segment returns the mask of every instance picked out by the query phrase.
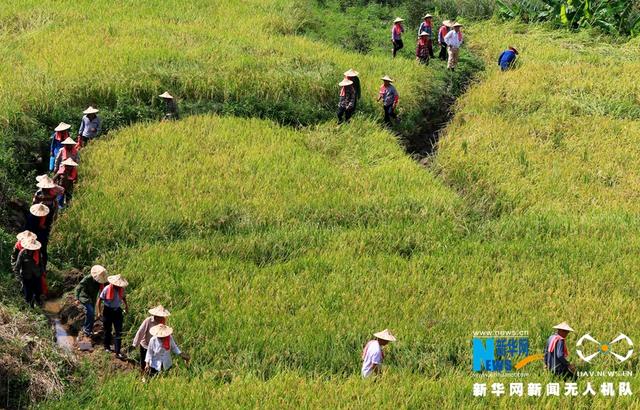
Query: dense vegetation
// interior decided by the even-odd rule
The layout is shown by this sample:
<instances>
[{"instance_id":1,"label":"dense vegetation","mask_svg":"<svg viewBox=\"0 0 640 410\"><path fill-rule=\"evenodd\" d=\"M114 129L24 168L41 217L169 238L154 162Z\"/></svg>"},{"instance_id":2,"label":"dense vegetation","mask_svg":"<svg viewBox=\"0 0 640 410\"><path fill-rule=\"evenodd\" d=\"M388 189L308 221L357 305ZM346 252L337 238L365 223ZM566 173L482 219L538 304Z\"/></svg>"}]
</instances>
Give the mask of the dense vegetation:
<instances>
[{"instance_id":1,"label":"dense vegetation","mask_svg":"<svg viewBox=\"0 0 640 410\"><path fill-rule=\"evenodd\" d=\"M438 156L427 170L405 156L393 135L372 120L378 75L364 76L363 113L352 124L338 128L331 121L338 78L345 67L354 66L364 73L392 72L400 85L405 120L397 131L405 134L421 123L420 116L452 88L440 64L418 68L410 58L392 62L381 48L388 27L373 29L370 50L336 46L344 35L307 22L319 12L300 2L273 1L224 4L172 2L124 5L99 24L107 53L81 47L93 36L80 27L50 26L26 36L15 34L13 46L28 57L15 72L46 72L45 80L26 82L33 95L14 85L18 78L5 66L8 101L18 101L12 115L27 119L32 105L43 112L69 114L96 100L111 123L119 125L156 116L155 93L167 87L184 97L187 113L210 111L223 115L197 115L176 123L138 124L116 131L84 152L80 185L74 204L55 227L56 257L79 266L100 262L129 279L132 313L125 321L130 333L151 305L162 302L171 309L177 340L194 358L190 369L179 363L169 376L144 385L135 376L89 371L63 400L44 404L51 408L205 407L214 401L222 407L403 407L446 408L523 405L607 408L638 405L636 398L472 399L471 384L492 379L471 376L471 332L488 329L529 329L532 349L539 352L552 324L566 318L580 331L610 336L637 328L638 225L633 181L637 178L634 142L638 137L637 40L624 49L593 41L586 35L560 33L519 25L468 26L468 42L487 62L488 72L457 105L455 118L443 138ZM387 374L375 383L359 379L359 353L371 331L389 326L400 338L387 357ZM65 21L94 19L112 5L94 1L91 8L52 1L41 9ZM46 57L66 49L103 64L80 64L73 70L45 63L32 47L45 44ZM510 43L522 48L520 68L503 74L494 67L497 53ZM379 9L390 17L394 14L377 5L358 4L335 19L342 23ZM548 380L540 362L530 366L531 382ZM7 14L34 16L26 2ZM136 115L116 115L131 106ZM478 67L472 60L465 60L463 68ZM637 360L621 368L635 371ZM589 369L609 369L606 361ZM61 87L61 101L52 93ZM610 87L614 75L619 87Z\"/></svg>"}]
</instances>

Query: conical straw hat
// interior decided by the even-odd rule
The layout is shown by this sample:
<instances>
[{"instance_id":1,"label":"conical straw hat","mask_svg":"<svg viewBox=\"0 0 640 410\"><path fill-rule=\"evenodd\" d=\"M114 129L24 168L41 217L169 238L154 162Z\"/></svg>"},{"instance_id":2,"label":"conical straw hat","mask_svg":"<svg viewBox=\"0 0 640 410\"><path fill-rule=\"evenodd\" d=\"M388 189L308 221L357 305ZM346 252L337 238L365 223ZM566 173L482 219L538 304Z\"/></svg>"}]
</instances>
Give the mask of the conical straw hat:
<instances>
[{"instance_id":1,"label":"conical straw hat","mask_svg":"<svg viewBox=\"0 0 640 410\"><path fill-rule=\"evenodd\" d=\"M76 141L75 141L70 137L68 137L60 144L65 145L76 145Z\"/></svg>"},{"instance_id":2,"label":"conical straw hat","mask_svg":"<svg viewBox=\"0 0 640 410\"><path fill-rule=\"evenodd\" d=\"M170 312L165 308L161 305L159 305L147 311L151 314L151 315L159 317L166 317L170 316Z\"/></svg>"},{"instance_id":3,"label":"conical straw hat","mask_svg":"<svg viewBox=\"0 0 640 410\"><path fill-rule=\"evenodd\" d=\"M71 158L68 158L61 163L61 164L67 166L71 166L73 167L78 166L78 163L76 162Z\"/></svg>"},{"instance_id":4,"label":"conical straw hat","mask_svg":"<svg viewBox=\"0 0 640 410\"><path fill-rule=\"evenodd\" d=\"M158 337L158 338L170 336L173 332L172 328L163 324L159 324L159 325L154 326L150 329L150 333L154 336Z\"/></svg>"},{"instance_id":5,"label":"conical straw hat","mask_svg":"<svg viewBox=\"0 0 640 410\"><path fill-rule=\"evenodd\" d=\"M117 275L108 276L107 281L111 284L115 285L115 286L124 288L128 286L128 282L119 274Z\"/></svg>"},{"instance_id":6,"label":"conical straw hat","mask_svg":"<svg viewBox=\"0 0 640 410\"><path fill-rule=\"evenodd\" d=\"M423 18L424 19L431 18L434 17L430 14L426 14Z\"/></svg>"},{"instance_id":7,"label":"conical straw hat","mask_svg":"<svg viewBox=\"0 0 640 410\"><path fill-rule=\"evenodd\" d=\"M102 284L107 283L107 272L106 268L100 265L94 265L91 269L91 275L95 281Z\"/></svg>"},{"instance_id":8,"label":"conical straw hat","mask_svg":"<svg viewBox=\"0 0 640 410\"><path fill-rule=\"evenodd\" d=\"M338 85L342 87L345 86L353 85L353 81L349 80L345 80L341 81Z\"/></svg>"},{"instance_id":9,"label":"conical straw hat","mask_svg":"<svg viewBox=\"0 0 640 410\"><path fill-rule=\"evenodd\" d=\"M359 76L359 72L356 71L350 68L350 69L343 74L346 77L355 77Z\"/></svg>"},{"instance_id":10,"label":"conical straw hat","mask_svg":"<svg viewBox=\"0 0 640 410\"><path fill-rule=\"evenodd\" d=\"M460 23L455 22L457 23L453 24L454 29L456 27L462 27L464 26Z\"/></svg>"},{"instance_id":11,"label":"conical straw hat","mask_svg":"<svg viewBox=\"0 0 640 410\"><path fill-rule=\"evenodd\" d=\"M387 75L385 75L385 76L381 78L384 81L393 82L393 80Z\"/></svg>"},{"instance_id":12,"label":"conical straw hat","mask_svg":"<svg viewBox=\"0 0 640 410\"><path fill-rule=\"evenodd\" d=\"M17 242L18 241L22 242L24 240L33 240L37 239L37 238L36 234L28 230L26 230L16 235Z\"/></svg>"},{"instance_id":13,"label":"conical straw hat","mask_svg":"<svg viewBox=\"0 0 640 410\"><path fill-rule=\"evenodd\" d=\"M31 214L38 217L43 217L48 215L50 211L48 207L46 205L42 204L36 204L32 206L31 205L30 210Z\"/></svg>"},{"instance_id":14,"label":"conical straw hat","mask_svg":"<svg viewBox=\"0 0 640 410\"><path fill-rule=\"evenodd\" d=\"M563 322L553 327L555 329L560 330L564 330L570 332L574 332L574 328L573 330L566 322Z\"/></svg>"},{"instance_id":15,"label":"conical straw hat","mask_svg":"<svg viewBox=\"0 0 640 410\"><path fill-rule=\"evenodd\" d=\"M35 239L26 239L20 242L23 249L30 250L34 250L32 251L39 250L41 247L41 243Z\"/></svg>"},{"instance_id":16,"label":"conical straw hat","mask_svg":"<svg viewBox=\"0 0 640 410\"><path fill-rule=\"evenodd\" d=\"M423 31L423 32L420 33L419 36L429 36L429 33Z\"/></svg>"},{"instance_id":17,"label":"conical straw hat","mask_svg":"<svg viewBox=\"0 0 640 410\"><path fill-rule=\"evenodd\" d=\"M43 180L47 178L49 178L47 174L43 174L43 175L36 176L36 180L37 182L41 182Z\"/></svg>"},{"instance_id":18,"label":"conical straw hat","mask_svg":"<svg viewBox=\"0 0 640 410\"><path fill-rule=\"evenodd\" d=\"M57 186L53 180L49 177L45 175L45 176L39 178L39 182L35 185L39 188L46 189L54 188Z\"/></svg>"},{"instance_id":19,"label":"conical straw hat","mask_svg":"<svg viewBox=\"0 0 640 410\"><path fill-rule=\"evenodd\" d=\"M95 114L99 112L99 110L91 106L90 106L85 110L84 109L83 114Z\"/></svg>"},{"instance_id":20,"label":"conical straw hat","mask_svg":"<svg viewBox=\"0 0 640 410\"><path fill-rule=\"evenodd\" d=\"M395 23L403 22L405 20L399 17L398 17L394 20L394 24Z\"/></svg>"},{"instance_id":21,"label":"conical straw hat","mask_svg":"<svg viewBox=\"0 0 640 410\"><path fill-rule=\"evenodd\" d=\"M391 334L391 332L387 329L384 330L373 334L373 336L379 339L386 340L386 341L395 342L396 340L395 336Z\"/></svg>"},{"instance_id":22,"label":"conical straw hat","mask_svg":"<svg viewBox=\"0 0 640 410\"><path fill-rule=\"evenodd\" d=\"M62 122L53 130L57 132L58 132L67 130L71 128L71 125L70 125L66 123Z\"/></svg>"},{"instance_id":23,"label":"conical straw hat","mask_svg":"<svg viewBox=\"0 0 640 410\"><path fill-rule=\"evenodd\" d=\"M442 24L447 27L450 28L453 26L453 22L452 22L449 20L444 20Z\"/></svg>"},{"instance_id":24,"label":"conical straw hat","mask_svg":"<svg viewBox=\"0 0 640 410\"><path fill-rule=\"evenodd\" d=\"M166 90L163 94L159 95L160 98L173 99L173 96L167 91Z\"/></svg>"}]
</instances>

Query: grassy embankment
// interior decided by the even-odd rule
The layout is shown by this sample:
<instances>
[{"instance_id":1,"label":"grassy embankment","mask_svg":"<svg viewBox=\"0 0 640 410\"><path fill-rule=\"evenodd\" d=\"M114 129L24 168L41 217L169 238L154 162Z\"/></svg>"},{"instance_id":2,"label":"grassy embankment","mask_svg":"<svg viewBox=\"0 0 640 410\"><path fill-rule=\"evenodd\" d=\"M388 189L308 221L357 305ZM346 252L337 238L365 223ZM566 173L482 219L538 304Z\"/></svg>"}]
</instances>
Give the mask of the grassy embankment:
<instances>
[{"instance_id":1,"label":"grassy embankment","mask_svg":"<svg viewBox=\"0 0 640 410\"><path fill-rule=\"evenodd\" d=\"M586 408L639 405L633 398L471 398L471 384L495 379L472 376L470 338L473 330L529 330L533 352L539 353L553 323L566 318L582 334L588 332L605 341L623 332L637 338L637 221L632 189L636 171L633 141L637 133L634 42L625 47L589 43L587 38L506 25L489 32L471 29L476 44L487 48L488 63L507 42L522 46L522 67L506 75L494 69L463 98L433 167L458 193L452 192L402 155L390 136L363 120L338 130L325 126L299 133L257 120L193 118L184 123L133 127L113 137L122 144L104 141L93 147L79 197L62 224L58 243L63 253L101 261L132 280L131 305L145 307L161 300L175 312L171 319L179 341L195 356L191 369L178 364L170 376L145 386L130 376L113 375L102 385L93 384L51 407L77 403L88 406L146 405L161 400L168 406L204 406L213 399L225 406L440 407L522 406ZM359 380L359 351L370 330L389 326L401 337L387 358L387 375L376 383ZM637 370L637 358L618 366L606 357L590 366L578 363L580 370ZM527 382L548 380L539 362L530 366ZM195 131L196 138L179 141L174 134L184 127ZM129 327L143 318L142 308L126 321ZM611 92L611 72L621 85ZM195 150L197 140L205 140L207 149ZM629 108L620 112L619 100Z\"/></svg>"}]
</instances>

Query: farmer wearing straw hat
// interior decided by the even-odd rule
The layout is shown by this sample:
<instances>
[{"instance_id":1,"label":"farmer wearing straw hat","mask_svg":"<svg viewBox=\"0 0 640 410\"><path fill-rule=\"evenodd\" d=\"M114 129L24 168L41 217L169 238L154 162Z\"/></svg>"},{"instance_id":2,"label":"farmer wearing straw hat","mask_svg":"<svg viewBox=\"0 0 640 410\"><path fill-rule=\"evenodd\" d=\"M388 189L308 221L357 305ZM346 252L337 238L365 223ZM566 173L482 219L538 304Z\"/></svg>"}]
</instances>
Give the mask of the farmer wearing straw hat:
<instances>
[{"instance_id":1,"label":"farmer wearing straw hat","mask_svg":"<svg viewBox=\"0 0 640 410\"><path fill-rule=\"evenodd\" d=\"M450 20L444 20L438 32L438 43L440 47L439 58L443 61L447 61L448 57L447 49L447 45L445 41L446 36L452 28L453 24Z\"/></svg>"},{"instance_id":2,"label":"farmer wearing straw hat","mask_svg":"<svg viewBox=\"0 0 640 410\"><path fill-rule=\"evenodd\" d=\"M151 336L145 358L145 370L149 372L152 377L163 370L168 370L172 365L171 352L181 356L187 363L189 360L189 356L181 351L172 337L173 329L163 324L158 324L150 329Z\"/></svg>"},{"instance_id":3,"label":"farmer wearing straw hat","mask_svg":"<svg viewBox=\"0 0 640 410\"><path fill-rule=\"evenodd\" d=\"M162 121L171 120L175 120L179 119L179 116L176 102L174 97L167 91L166 91L158 97L162 98L165 104L165 113Z\"/></svg>"},{"instance_id":4,"label":"farmer wearing straw hat","mask_svg":"<svg viewBox=\"0 0 640 410\"><path fill-rule=\"evenodd\" d=\"M381 373L381 368L384 357L383 347L390 342L395 342L396 340L395 336L387 329L373 334L374 338L367 343L364 348L362 354L363 365L361 371L363 379L373 374L376 375Z\"/></svg>"},{"instance_id":5,"label":"farmer wearing straw hat","mask_svg":"<svg viewBox=\"0 0 640 410\"><path fill-rule=\"evenodd\" d=\"M566 343L566 339L569 333L575 331L565 322L563 322L553 327L557 331L547 339L544 354L544 362L546 368L555 374L565 378L576 379L576 369L574 365L568 362L567 358L569 354Z\"/></svg>"},{"instance_id":6,"label":"farmer wearing straw hat","mask_svg":"<svg viewBox=\"0 0 640 410\"><path fill-rule=\"evenodd\" d=\"M344 116L344 121L348 122L352 116L355 110L356 99L356 95L355 90L353 86L353 81L345 79L338 84L341 88L340 89L340 93L337 116L338 116L338 124L343 123L343 118Z\"/></svg>"},{"instance_id":7,"label":"farmer wearing straw hat","mask_svg":"<svg viewBox=\"0 0 640 410\"><path fill-rule=\"evenodd\" d=\"M59 173L59 170L63 161L69 158L73 159L75 162L79 162L79 156L77 147L77 143L71 137L67 137L62 143L62 149L60 149L55 159L54 163L54 167L53 171L54 175Z\"/></svg>"},{"instance_id":8,"label":"farmer wearing straw hat","mask_svg":"<svg viewBox=\"0 0 640 410\"><path fill-rule=\"evenodd\" d=\"M394 21L393 26L391 30L391 38L393 46L392 55L394 59L399 50L403 48L402 33L405 31L402 25L403 19L398 17Z\"/></svg>"},{"instance_id":9,"label":"farmer wearing straw hat","mask_svg":"<svg viewBox=\"0 0 640 410\"><path fill-rule=\"evenodd\" d=\"M11 257L11 266L14 266L17 260L18 255L23 248L22 245L22 241L26 240L27 241L33 241L37 240L37 236L31 231L26 230L16 235L17 242L15 243L13 251ZM39 256L39 250L35 251Z\"/></svg>"},{"instance_id":10,"label":"farmer wearing straw hat","mask_svg":"<svg viewBox=\"0 0 640 410\"><path fill-rule=\"evenodd\" d=\"M83 146L90 140L98 136L101 130L101 121L97 114L99 110L91 106L90 106L85 110L83 112L84 116L83 116L78 132L78 142L79 146Z\"/></svg>"},{"instance_id":11,"label":"farmer wearing straw hat","mask_svg":"<svg viewBox=\"0 0 640 410\"><path fill-rule=\"evenodd\" d=\"M144 320L140 326L133 340L132 345L134 348L139 346L140 354L140 362L141 370L144 371L147 363L145 361L150 340L153 336L150 331L154 326L162 324L166 326L166 318L170 316L170 312L160 304L148 311L151 315Z\"/></svg>"},{"instance_id":12,"label":"farmer wearing straw hat","mask_svg":"<svg viewBox=\"0 0 640 410\"><path fill-rule=\"evenodd\" d=\"M383 82L379 92L378 101L382 101L383 105L384 113L384 121L386 125L391 125L391 118L396 119L397 117L395 112L397 105L399 101L399 95L397 91L393 85L393 81L387 74L381 78Z\"/></svg>"},{"instance_id":13,"label":"farmer wearing straw hat","mask_svg":"<svg viewBox=\"0 0 640 410\"><path fill-rule=\"evenodd\" d=\"M82 331L86 336L90 337L93 333L93 329L95 317L95 309L98 297L107 282L107 269L100 265L94 265L91 269L90 274L85 276L80 282L75 289L76 303L82 305L85 310L85 318Z\"/></svg>"},{"instance_id":14,"label":"farmer wearing straw hat","mask_svg":"<svg viewBox=\"0 0 640 410\"><path fill-rule=\"evenodd\" d=\"M427 65L429 64L429 59L430 57L428 45L428 33L422 31L418 39L416 50L416 59L419 63Z\"/></svg>"},{"instance_id":15,"label":"farmer wearing straw hat","mask_svg":"<svg viewBox=\"0 0 640 410\"><path fill-rule=\"evenodd\" d=\"M517 58L519 53L517 49L513 46L509 46L508 49L502 52L498 59L498 64L502 71L506 71L514 67Z\"/></svg>"},{"instance_id":16,"label":"farmer wearing straw hat","mask_svg":"<svg viewBox=\"0 0 640 410\"><path fill-rule=\"evenodd\" d=\"M69 137L69 130L71 127L70 125L62 122L54 129L54 133L51 135L50 156L49 171L53 171L54 167L55 159L59 151L62 146L62 142Z\"/></svg>"},{"instance_id":17,"label":"farmer wearing straw hat","mask_svg":"<svg viewBox=\"0 0 640 410\"><path fill-rule=\"evenodd\" d=\"M42 264L42 260L36 252L41 249L41 243L30 237L25 237L20 244L22 249L19 253L13 266L13 270L22 283L22 289L26 301L32 308L36 304L41 305L42 284L41 279L44 274L44 268Z\"/></svg>"},{"instance_id":18,"label":"farmer wearing straw hat","mask_svg":"<svg viewBox=\"0 0 640 410\"><path fill-rule=\"evenodd\" d=\"M357 107L357 102L361 97L361 87L359 77L359 72L356 71L352 69L350 69L343 74L346 80L350 80L353 82L353 86L355 91L356 105Z\"/></svg>"},{"instance_id":19,"label":"farmer wearing straw hat","mask_svg":"<svg viewBox=\"0 0 640 410\"><path fill-rule=\"evenodd\" d=\"M77 180L77 168L78 164L71 158L68 158L62 162L55 179L55 181L64 189L64 193L58 196L59 207L61 208L72 199L75 181Z\"/></svg>"},{"instance_id":20,"label":"farmer wearing straw hat","mask_svg":"<svg viewBox=\"0 0 640 410\"><path fill-rule=\"evenodd\" d=\"M129 284L120 274L107 277L109 285L105 286L100 293L98 304L98 310L102 302L104 305L103 315L104 335L104 347L105 351L111 351L112 331L112 327L115 332L114 339L114 349L117 358L124 360L126 358L121 353L121 344L123 320L123 314L128 310L128 306L125 293L125 289ZM123 302L126 309L123 313L122 306Z\"/></svg>"},{"instance_id":21,"label":"farmer wearing straw hat","mask_svg":"<svg viewBox=\"0 0 640 410\"><path fill-rule=\"evenodd\" d=\"M39 254L40 254L42 267L46 271L48 260L47 248L51 225L52 222L50 208L42 203L31 205L29 214L27 215L26 230L30 231L35 234L41 246Z\"/></svg>"},{"instance_id":22,"label":"farmer wearing straw hat","mask_svg":"<svg viewBox=\"0 0 640 410\"><path fill-rule=\"evenodd\" d=\"M431 14L427 14L423 17L423 21L420 26L418 30L418 37L422 36L422 33L427 33L427 37L426 39L429 57L432 58L434 57L433 46L433 25L432 20L433 16Z\"/></svg>"},{"instance_id":23,"label":"farmer wearing straw hat","mask_svg":"<svg viewBox=\"0 0 640 410\"><path fill-rule=\"evenodd\" d=\"M56 197L64 192L64 190L61 186L57 185L47 174L36 177L37 183L36 185L38 189L35 193L32 199L32 204L44 204L49 208L51 212L48 216L48 222L50 225L55 217L57 207Z\"/></svg>"},{"instance_id":24,"label":"farmer wearing straw hat","mask_svg":"<svg viewBox=\"0 0 640 410\"><path fill-rule=\"evenodd\" d=\"M463 35L461 31L463 25L459 23L455 23L453 26L453 31L451 31L445 36L444 40L448 47L448 64L447 66L449 70L454 71L458 63L459 57L459 50L463 42Z\"/></svg>"}]
</instances>

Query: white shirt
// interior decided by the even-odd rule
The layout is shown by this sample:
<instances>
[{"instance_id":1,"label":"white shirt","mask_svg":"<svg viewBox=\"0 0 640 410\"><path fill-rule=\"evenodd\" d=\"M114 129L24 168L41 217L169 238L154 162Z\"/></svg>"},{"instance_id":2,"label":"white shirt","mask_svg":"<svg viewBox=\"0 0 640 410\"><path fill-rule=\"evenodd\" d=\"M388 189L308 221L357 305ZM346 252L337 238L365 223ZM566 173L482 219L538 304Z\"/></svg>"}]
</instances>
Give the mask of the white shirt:
<instances>
[{"instance_id":1,"label":"white shirt","mask_svg":"<svg viewBox=\"0 0 640 410\"><path fill-rule=\"evenodd\" d=\"M170 350L165 350L160 339L154 336L149 342L147 353L144 361L149 364L153 368L158 371L169 369L172 365L171 352L179 355L181 352L171 335L170 337Z\"/></svg>"},{"instance_id":2,"label":"white shirt","mask_svg":"<svg viewBox=\"0 0 640 410\"><path fill-rule=\"evenodd\" d=\"M381 366L383 359L382 350L377 340L372 340L367 343L364 349L363 354L362 377L365 378L369 376L372 372L375 365Z\"/></svg>"},{"instance_id":3,"label":"white shirt","mask_svg":"<svg viewBox=\"0 0 640 410\"><path fill-rule=\"evenodd\" d=\"M463 41L459 39L458 33L454 30L451 30L445 37L444 39L446 44L451 47L455 48L459 48L462 44Z\"/></svg>"}]
</instances>

